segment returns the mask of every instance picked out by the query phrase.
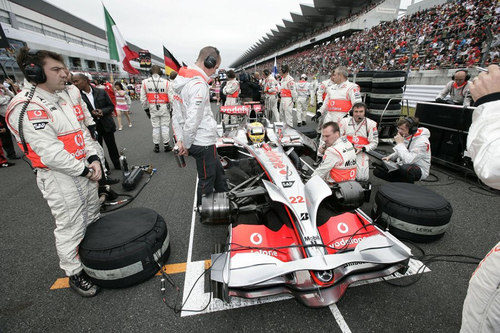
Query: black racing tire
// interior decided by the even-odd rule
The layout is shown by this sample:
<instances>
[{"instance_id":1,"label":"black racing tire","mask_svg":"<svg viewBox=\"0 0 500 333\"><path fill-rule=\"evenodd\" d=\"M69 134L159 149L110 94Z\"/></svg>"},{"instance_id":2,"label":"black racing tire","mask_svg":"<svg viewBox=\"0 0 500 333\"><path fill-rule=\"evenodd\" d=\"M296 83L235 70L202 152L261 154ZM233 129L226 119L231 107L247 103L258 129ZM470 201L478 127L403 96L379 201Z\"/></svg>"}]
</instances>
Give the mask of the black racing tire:
<instances>
[{"instance_id":1,"label":"black racing tire","mask_svg":"<svg viewBox=\"0 0 500 333\"><path fill-rule=\"evenodd\" d=\"M382 72L377 72L373 74L372 84L372 88L377 89L384 89L399 88L403 87L406 83L407 75L405 71L386 71Z\"/></svg>"},{"instance_id":2,"label":"black racing tire","mask_svg":"<svg viewBox=\"0 0 500 333\"><path fill-rule=\"evenodd\" d=\"M391 103L399 103L401 100L403 96L403 89L401 88L396 88L392 89L372 89L371 93L370 94L371 99L371 103L384 104L385 104L391 99L392 99Z\"/></svg>"},{"instance_id":3,"label":"black racing tire","mask_svg":"<svg viewBox=\"0 0 500 333\"><path fill-rule=\"evenodd\" d=\"M385 109L387 104L371 103L370 101L369 108L370 109L383 110ZM401 109L401 105L396 101L395 103L391 103L387 106L387 110L399 110Z\"/></svg>"},{"instance_id":4,"label":"black racing tire","mask_svg":"<svg viewBox=\"0 0 500 333\"><path fill-rule=\"evenodd\" d=\"M84 270L94 283L105 288L124 288L140 283L154 276L166 261L170 254L169 235L165 221L162 216L149 208L132 208L118 211L108 214L88 226L84 238L79 246L79 254Z\"/></svg>"},{"instance_id":5,"label":"black racing tire","mask_svg":"<svg viewBox=\"0 0 500 333\"><path fill-rule=\"evenodd\" d=\"M375 202L372 211L372 217L377 224L384 228L388 227L390 233L399 238L417 242L427 243L435 241L442 238L449 225L453 210L450 203L443 197L427 188L413 184L403 183L389 183L381 186L375 197Z\"/></svg>"},{"instance_id":6,"label":"black racing tire","mask_svg":"<svg viewBox=\"0 0 500 333\"><path fill-rule=\"evenodd\" d=\"M363 72L358 72L356 75L355 81L353 81L361 87L366 87L371 88L372 84L373 74L376 72L372 71L361 71Z\"/></svg>"}]
</instances>

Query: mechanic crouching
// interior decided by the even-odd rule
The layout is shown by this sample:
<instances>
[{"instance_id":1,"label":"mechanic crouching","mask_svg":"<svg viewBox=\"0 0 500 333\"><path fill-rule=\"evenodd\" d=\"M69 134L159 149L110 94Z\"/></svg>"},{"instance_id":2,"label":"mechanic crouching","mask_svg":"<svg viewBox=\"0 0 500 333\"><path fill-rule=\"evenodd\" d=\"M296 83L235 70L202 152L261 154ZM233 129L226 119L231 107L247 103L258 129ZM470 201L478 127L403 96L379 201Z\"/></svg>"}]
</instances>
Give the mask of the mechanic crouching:
<instances>
[{"instance_id":1,"label":"mechanic crouching","mask_svg":"<svg viewBox=\"0 0 500 333\"><path fill-rule=\"evenodd\" d=\"M339 126L336 122L328 122L322 125L322 139L324 142L319 149L319 153L324 155L320 164L313 173L311 177L317 175L329 184L338 183L351 180L355 180L357 171L356 166L356 155L354 146L348 141L346 137L341 137Z\"/></svg>"},{"instance_id":2,"label":"mechanic crouching","mask_svg":"<svg viewBox=\"0 0 500 333\"><path fill-rule=\"evenodd\" d=\"M78 256L78 247L85 234L87 225L98 219L100 206L97 189L101 174L100 162L89 133L78 120L75 111L78 106L62 98L57 92L64 90L67 77L67 71L61 55L47 50L31 51L24 46L17 55L17 62L26 79L25 87L9 104L6 115L7 124L14 134L19 145L30 161L32 166L36 172L37 184L49 206L54 217L56 226L54 233L57 251L61 267L69 277L69 286L81 296L88 297L94 296L98 291L98 287L92 283L83 270L82 264Z\"/></svg>"},{"instance_id":3,"label":"mechanic crouching","mask_svg":"<svg viewBox=\"0 0 500 333\"><path fill-rule=\"evenodd\" d=\"M431 162L431 154L429 138L430 134L429 130L425 128L419 128L419 123L418 118L412 117L408 117L399 120L397 124L398 128L398 134L393 138L397 145L393 148L394 153L382 159L389 161L389 160L396 161L399 166L398 170L391 172L385 170L377 167L374 171L374 175L379 178L392 182L403 182L412 183L416 181L426 179L429 174Z\"/></svg>"}]
</instances>

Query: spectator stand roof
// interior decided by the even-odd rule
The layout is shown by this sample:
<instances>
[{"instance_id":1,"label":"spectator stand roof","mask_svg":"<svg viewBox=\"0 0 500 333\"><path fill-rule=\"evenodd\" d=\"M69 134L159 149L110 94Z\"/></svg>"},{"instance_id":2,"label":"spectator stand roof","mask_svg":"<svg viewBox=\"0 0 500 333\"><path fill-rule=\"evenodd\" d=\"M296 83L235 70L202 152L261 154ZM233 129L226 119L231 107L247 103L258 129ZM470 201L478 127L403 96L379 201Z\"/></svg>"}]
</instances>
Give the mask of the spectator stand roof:
<instances>
[{"instance_id":1,"label":"spectator stand roof","mask_svg":"<svg viewBox=\"0 0 500 333\"><path fill-rule=\"evenodd\" d=\"M281 49L291 43L308 37L321 29L326 27L332 22L344 19L363 10L366 7L380 1L368 0L314 0L313 6L300 4L301 14L292 12L290 13L292 20L283 19L283 24L277 24L275 28L271 28L271 31L261 38L238 58L236 61L231 64L231 67L236 68L241 66L260 56L266 55L269 51Z\"/></svg>"}]
</instances>

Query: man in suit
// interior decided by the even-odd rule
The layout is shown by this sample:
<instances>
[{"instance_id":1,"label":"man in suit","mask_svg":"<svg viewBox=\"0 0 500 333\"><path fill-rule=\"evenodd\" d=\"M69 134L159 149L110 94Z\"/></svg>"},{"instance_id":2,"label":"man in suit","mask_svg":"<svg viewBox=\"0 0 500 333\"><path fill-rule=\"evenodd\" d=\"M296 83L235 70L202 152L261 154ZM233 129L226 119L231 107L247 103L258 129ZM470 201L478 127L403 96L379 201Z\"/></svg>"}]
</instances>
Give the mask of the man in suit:
<instances>
[{"instance_id":1,"label":"man in suit","mask_svg":"<svg viewBox=\"0 0 500 333\"><path fill-rule=\"evenodd\" d=\"M82 74L75 74L73 77L73 83L81 92L82 98L95 121L98 135L98 141L102 147L103 139L106 144L107 149L112 162L115 169L120 170L119 153L116 144L114 134L116 130L116 126L112 117L112 113L114 109L114 105L108 95L103 89L99 89L91 86L88 78ZM109 170L109 166L107 161L105 161L106 168Z\"/></svg>"}]
</instances>

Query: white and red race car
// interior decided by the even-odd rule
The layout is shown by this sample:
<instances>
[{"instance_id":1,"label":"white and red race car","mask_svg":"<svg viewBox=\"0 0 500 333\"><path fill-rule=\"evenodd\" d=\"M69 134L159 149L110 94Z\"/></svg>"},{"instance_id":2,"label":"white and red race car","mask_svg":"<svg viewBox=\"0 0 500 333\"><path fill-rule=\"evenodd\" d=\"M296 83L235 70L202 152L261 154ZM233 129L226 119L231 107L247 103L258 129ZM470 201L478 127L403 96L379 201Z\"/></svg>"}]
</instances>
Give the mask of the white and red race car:
<instances>
[{"instance_id":1,"label":"white and red race car","mask_svg":"<svg viewBox=\"0 0 500 333\"><path fill-rule=\"evenodd\" d=\"M252 143L247 136L248 123L244 122L232 128L221 129L217 149L225 168L231 188L229 192L215 193L203 198L199 211L203 222L209 224L229 223L229 232L227 242L216 246L216 252L212 256L211 278L214 288L214 296L230 302L231 296L255 298L285 293L289 293L309 307L324 307L338 301L351 283L406 271L411 253L410 249L390 234L378 228L366 214L359 209L364 200L363 188L356 182L341 183L331 187L318 177L307 176L307 155L316 156L316 144L296 130L280 123L272 124L265 119L260 119L266 130L265 140L261 143Z\"/></svg>"}]
</instances>

